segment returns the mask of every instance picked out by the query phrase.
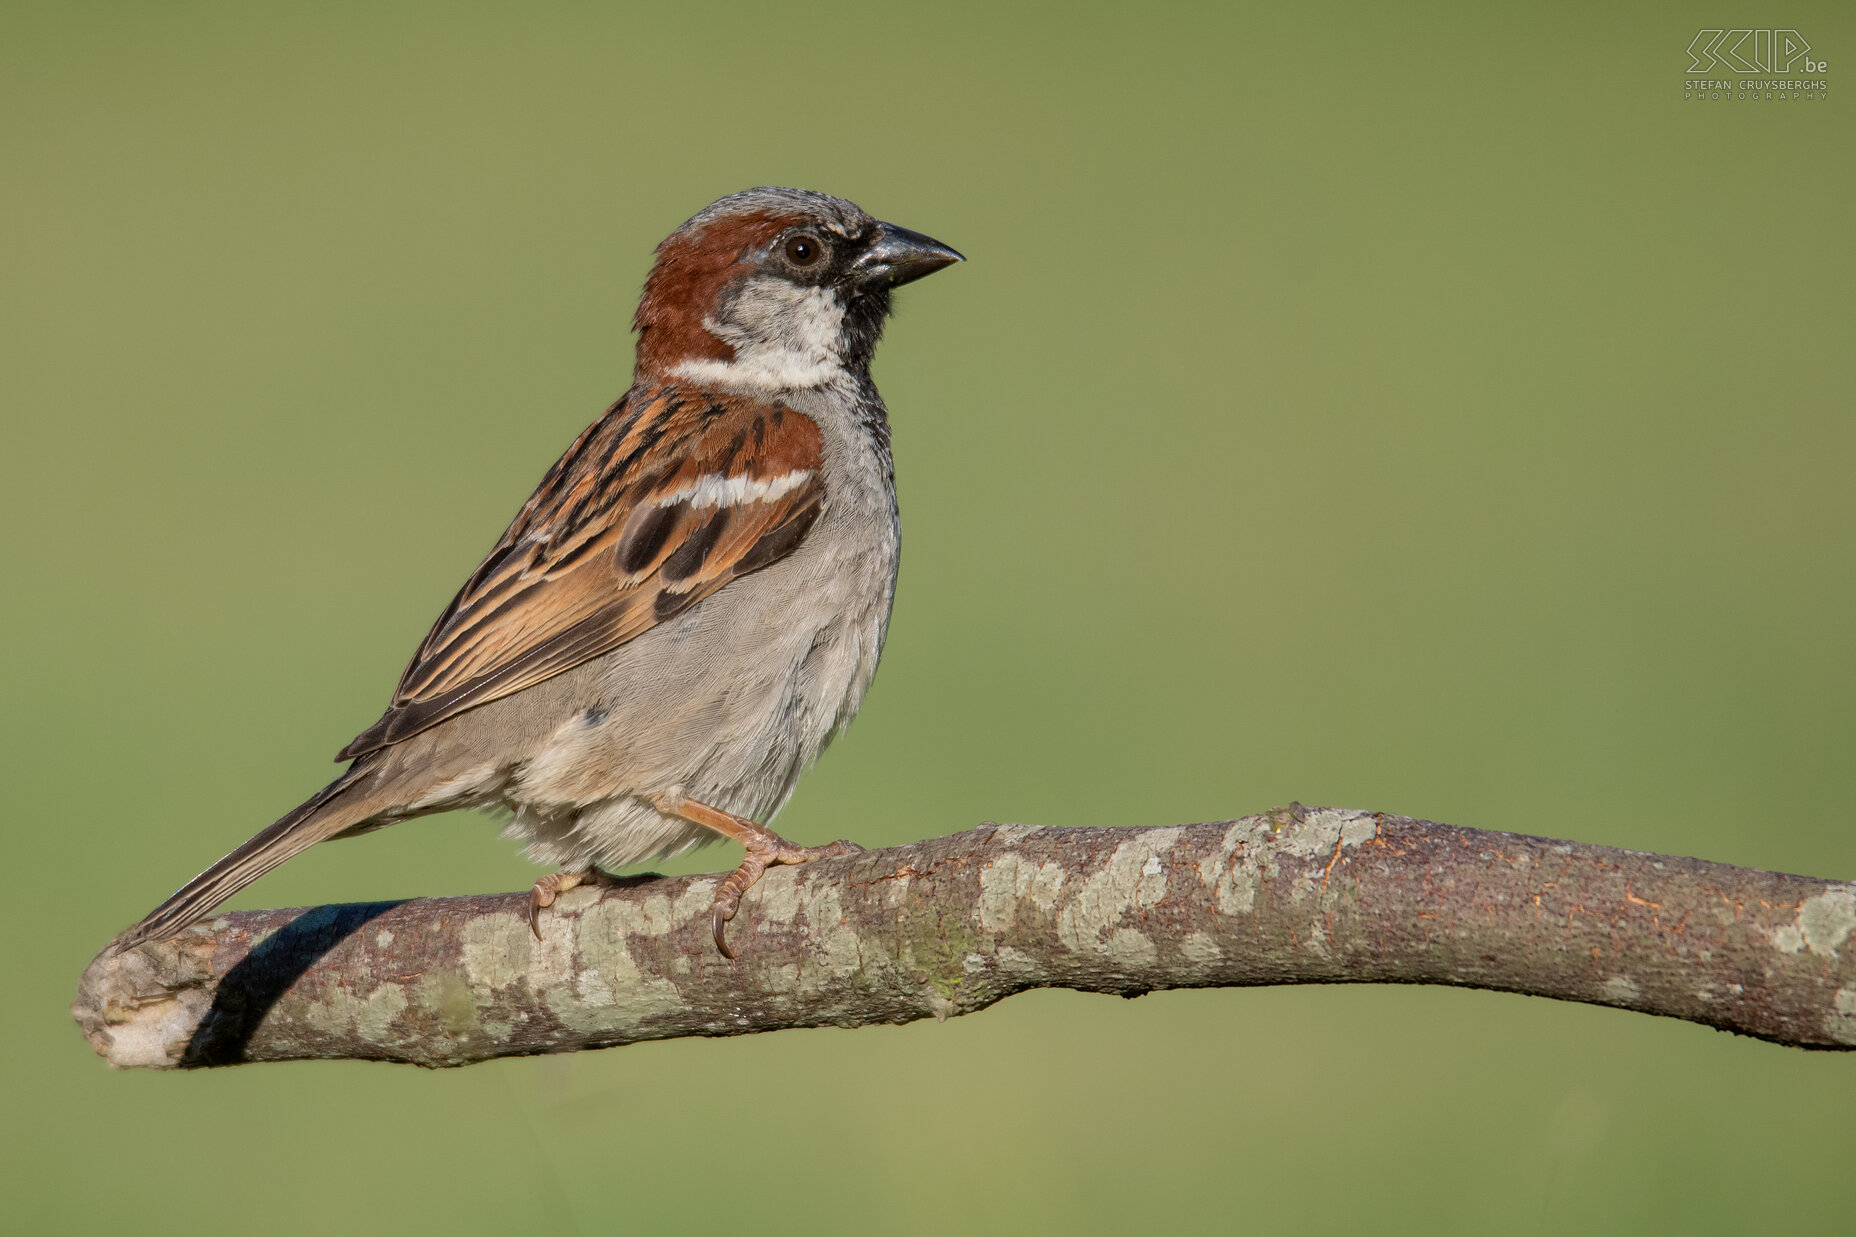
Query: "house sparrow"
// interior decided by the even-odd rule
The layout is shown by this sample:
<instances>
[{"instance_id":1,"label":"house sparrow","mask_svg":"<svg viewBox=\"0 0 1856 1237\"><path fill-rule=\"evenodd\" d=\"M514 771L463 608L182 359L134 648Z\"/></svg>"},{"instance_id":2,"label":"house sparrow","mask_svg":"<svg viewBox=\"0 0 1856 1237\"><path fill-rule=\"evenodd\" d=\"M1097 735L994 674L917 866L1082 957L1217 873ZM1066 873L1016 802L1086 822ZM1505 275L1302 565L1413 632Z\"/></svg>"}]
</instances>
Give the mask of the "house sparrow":
<instances>
[{"instance_id":1,"label":"house sparrow","mask_svg":"<svg viewBox=\"0 0 1856 1237\"><path fill-rule=\"evenodd\" d=\"M661 243L636 314L637 360L631 389L570 446L425 637L383 716L338 754L353 763L333 783L201 873L119 939L118 949L172 936L311 844L450 809L499 808L533 860L562 866L532 888L530 923L567 888L611 880L604 869L680 853L723 836L745 845L745 859L714 896L715 944L732 958L723 927L767 867L854 852L852 843L796 847L766 828L805 768L858 711L883 646L897 572L899 527L886 412L868 370L896 288L963 259L955 250L822 193L763 187L720 198Z\"/></svg>"}]
</instances>

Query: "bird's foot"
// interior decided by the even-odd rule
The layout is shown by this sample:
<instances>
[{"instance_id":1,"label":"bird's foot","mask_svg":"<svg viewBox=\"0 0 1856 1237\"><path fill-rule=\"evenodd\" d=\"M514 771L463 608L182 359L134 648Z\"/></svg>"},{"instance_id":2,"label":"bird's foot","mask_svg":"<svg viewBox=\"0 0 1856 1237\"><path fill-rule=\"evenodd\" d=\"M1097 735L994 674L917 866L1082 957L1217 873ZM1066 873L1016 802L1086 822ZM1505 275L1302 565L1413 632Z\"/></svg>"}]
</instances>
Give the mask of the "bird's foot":
<instances>
[{"instance_id":1,"label":"bird's foot","mask_svg":"<svg viewBox=\"0 0 1856 1237\"><path fill-rule=\"evenodd\" d=\"M863 848L844 839L818 847L796 847L760 823L679 795L661 795L652 801L659 810L711 829L743 845L746 851L742 865L721 884L712 904L712 928L715 945L725 957L732 959L737 956L726 942L725 925L736 915L743 894L757 882L768 867L786 864L800 864L862 852Z\"/></svg>"},{"instance_id":2,"label":"bird's foot","mask_svg":"<svg viewBox=\"0 0 1856 1237\"><path fill-rule=\"evenodd\" d=\"M742 897L762 876L768 867L786 864L800 864L862 852L863 848L846 840L839 840L824 846L801 847L791 844L770 831L763 830L766 838L749 840L742 864L722 884L715 896L712 907L712 926L715 945L724 956L732 959L737 955L726 941L725 926L736 914Z\"/></svg>"},{"instance_id":3,"label":"bird's foot","mask_svg":"<svg viewBox=\"0 0 1856 1237\"><path fill-rule=\"evenodd\" d=\"M581 886L616 887L625 883L622 879L590 864L579 870L565 870L553 873L538 880L531 889L529 915L531 930L537 940L541 939L539 924L540 911L554 903L560 894Z\"/></svg>"}]
</instances>

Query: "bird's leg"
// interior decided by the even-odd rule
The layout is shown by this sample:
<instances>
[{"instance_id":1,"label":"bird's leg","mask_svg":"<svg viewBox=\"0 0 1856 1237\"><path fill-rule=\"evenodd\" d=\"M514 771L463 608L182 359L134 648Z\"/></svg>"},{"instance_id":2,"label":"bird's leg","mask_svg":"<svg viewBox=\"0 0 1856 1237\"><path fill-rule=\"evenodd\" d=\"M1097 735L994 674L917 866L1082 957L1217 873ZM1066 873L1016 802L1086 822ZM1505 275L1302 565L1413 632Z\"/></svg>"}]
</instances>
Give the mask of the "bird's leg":
<instances>
[{"instance_id":1,"label":"bird's leg","mask_svg":"<svg viewBox=\"0 0 1856 1237\"><path fill-rule=\"evenodd\" d=\"M862 848L844 839L818 847L798 847L752 820L679 795L654 796L652 803L662 811L703 826L743 845L746 851L742 865L723 882L712 904L712 931L718 951L732 960L736 955L726 942L725 925L736 915L742 895L759 880L769 866L799 864L861 852Z\"/></svg>"},{"instance_id":2,"label":"bird's leg","mask_svg":"<svg viewBox=\"0 0 1856 1237\"><path fill-rule=\"evenodd\" d=\"M540 911L553 904L559 895L579 886L615 887L624 883L620 878L589 863L583 869L558 871L542 878L535 883L531 891L529 918L531 929L537 940L541 939L539 924Z\"/></svg>"}]
</instances>

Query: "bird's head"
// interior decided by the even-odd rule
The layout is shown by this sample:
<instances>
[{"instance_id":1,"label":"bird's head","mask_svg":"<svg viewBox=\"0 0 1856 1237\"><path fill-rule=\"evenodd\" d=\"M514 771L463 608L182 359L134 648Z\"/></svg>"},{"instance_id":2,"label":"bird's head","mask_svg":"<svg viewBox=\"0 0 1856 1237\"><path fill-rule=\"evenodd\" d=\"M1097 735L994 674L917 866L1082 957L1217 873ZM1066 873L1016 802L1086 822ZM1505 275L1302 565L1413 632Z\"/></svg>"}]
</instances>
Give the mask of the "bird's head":
<instances>
[{"instance_id":1,"label":"bird's head","mask_svg":"<svg viewBox=\"0 0 1856 1237\"><path fill-rule=\"evenodd\" d=\"M660 245L636 315L638 380L683 380L730 388L771 392L821 386L866 372L890 306L890 290L963 259L960 253L924 235L873 219L850 201L796 188L754 188L719 199L682 225Z\"/></svg>"}]
</instances>

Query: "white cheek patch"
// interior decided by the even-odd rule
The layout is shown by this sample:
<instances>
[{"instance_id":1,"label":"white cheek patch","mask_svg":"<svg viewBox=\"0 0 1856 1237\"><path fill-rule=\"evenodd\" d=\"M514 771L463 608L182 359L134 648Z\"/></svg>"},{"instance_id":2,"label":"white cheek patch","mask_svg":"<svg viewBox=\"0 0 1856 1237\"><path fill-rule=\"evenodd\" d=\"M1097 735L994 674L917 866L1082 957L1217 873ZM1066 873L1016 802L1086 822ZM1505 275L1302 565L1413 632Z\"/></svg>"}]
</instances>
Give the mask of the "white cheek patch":
<instances>
[{"instance_id":1,"label":"white cheek patch","mask_svg":"<svg viewBox=\"0 0 1856 1237\"><path fill-rule=\"evenodd\" d=\"M707 475L688 485L667 493L653 500L655 506L666 507L685 502L697 508L726 506L778 498L805 483L812 475L811 470L796 470L766 479L758 479L742 476Z\"/></svg>"},{"instance_id":2,"label":"white cheek patch","mask_svg":"<svg viewBox=\"0 0 1856 1237\"><path fill-rule=\"evenodd\" d=\"M844 375L839 348L845 310L836 293L826 288L802 287L776 277L756 276L744 286L729 305L726 320L705 319L704 328L733 348L734 360L695 359L680 363L671 373L693 381L760 390L787 390L825 385Z\"/></svg>"}]
</instances>

